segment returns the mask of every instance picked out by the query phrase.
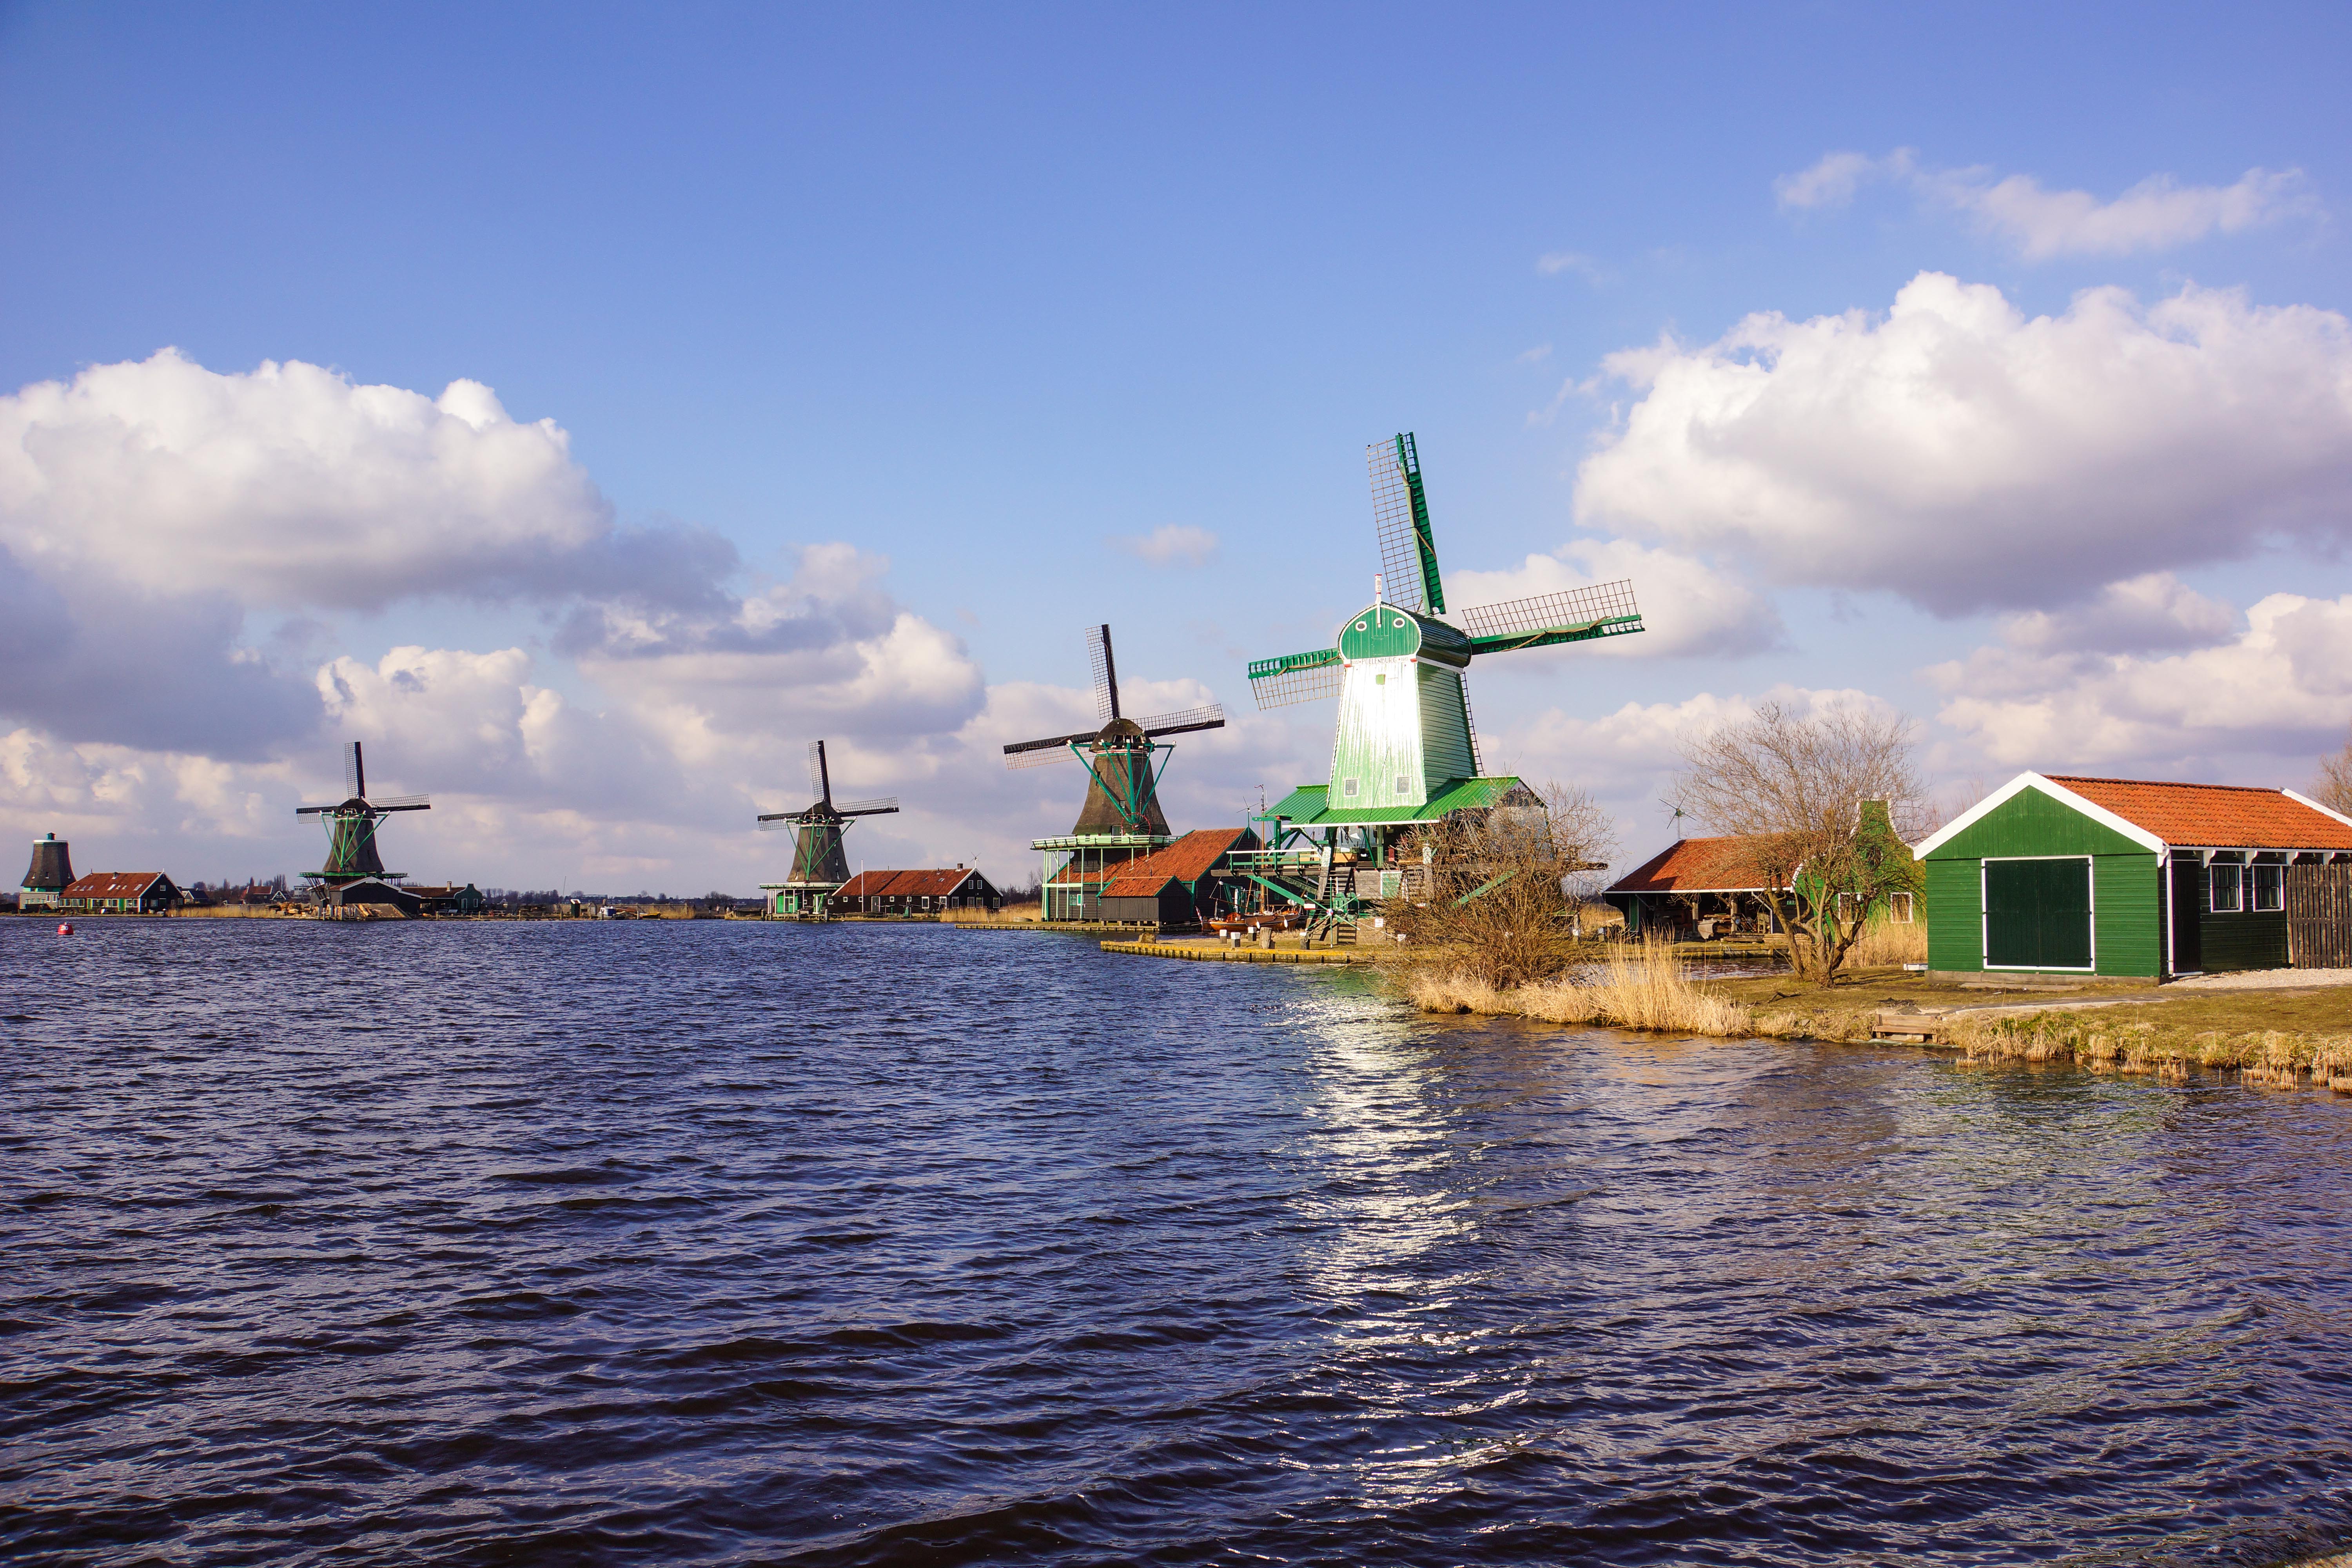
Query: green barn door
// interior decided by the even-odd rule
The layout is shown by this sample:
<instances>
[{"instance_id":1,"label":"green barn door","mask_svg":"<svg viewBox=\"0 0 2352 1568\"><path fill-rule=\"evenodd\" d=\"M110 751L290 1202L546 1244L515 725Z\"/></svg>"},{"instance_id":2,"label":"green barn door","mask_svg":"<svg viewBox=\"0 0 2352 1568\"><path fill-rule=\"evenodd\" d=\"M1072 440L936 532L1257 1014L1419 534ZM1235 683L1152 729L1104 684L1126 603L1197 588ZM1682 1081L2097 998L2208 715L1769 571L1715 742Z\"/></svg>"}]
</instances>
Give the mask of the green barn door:
<instances>
[{"instance_id":1,"label":"green barn door","mask_svg":"<svg viewBox=\"0 0 2352 1568\"><path fill-rule=\"evenodd\" d=\"M1990 860L1983 861L1985 909L1985 963L1988 967L2089 969L2092 965L2091 864L2087 858Z\"/></svg>"}]
</instances>

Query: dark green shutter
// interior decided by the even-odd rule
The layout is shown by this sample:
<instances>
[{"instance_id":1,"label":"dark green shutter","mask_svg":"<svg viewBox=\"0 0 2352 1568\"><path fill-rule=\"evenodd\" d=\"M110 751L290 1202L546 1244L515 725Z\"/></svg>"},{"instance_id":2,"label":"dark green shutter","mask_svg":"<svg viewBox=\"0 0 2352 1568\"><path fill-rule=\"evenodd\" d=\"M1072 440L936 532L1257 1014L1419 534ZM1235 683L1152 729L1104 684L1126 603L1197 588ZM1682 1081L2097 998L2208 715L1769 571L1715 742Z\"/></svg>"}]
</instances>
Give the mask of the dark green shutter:
<instances>
[{"instance_id":1,"label":"dark green shutter","mask_svg":"<svg viewBox=\"0 0 2352 1568\"><path fill-rule=\"evenodd\" d=\"M2088 969L2092 963L2090 861L2085 858L1984 860L1986 965L2028 968Z\"/></svg>"}]
</instances>

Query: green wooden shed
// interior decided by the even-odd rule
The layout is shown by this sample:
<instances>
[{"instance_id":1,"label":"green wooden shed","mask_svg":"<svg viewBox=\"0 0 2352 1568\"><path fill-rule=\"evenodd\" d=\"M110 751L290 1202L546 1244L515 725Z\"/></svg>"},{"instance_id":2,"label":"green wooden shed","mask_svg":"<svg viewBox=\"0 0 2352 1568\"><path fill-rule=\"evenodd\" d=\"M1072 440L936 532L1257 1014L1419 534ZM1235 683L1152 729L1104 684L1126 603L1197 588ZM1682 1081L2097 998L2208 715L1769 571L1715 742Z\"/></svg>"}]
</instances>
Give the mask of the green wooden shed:
<instances>
[{"instance_id":1,"label":"green wooden shed","mask_svg":"<svg viewBox=\"0 0 2352 1568\"><path fill-rule=\"evenodd\" d=\"M2343 949L2331 889L2352 877L2352 820L2288 790L2024 773L1914 847L1925 868L1930 971L1947 973L2003 972L2160 978L2197 973L2318 965Z\"/></svg>"}]
</instances>

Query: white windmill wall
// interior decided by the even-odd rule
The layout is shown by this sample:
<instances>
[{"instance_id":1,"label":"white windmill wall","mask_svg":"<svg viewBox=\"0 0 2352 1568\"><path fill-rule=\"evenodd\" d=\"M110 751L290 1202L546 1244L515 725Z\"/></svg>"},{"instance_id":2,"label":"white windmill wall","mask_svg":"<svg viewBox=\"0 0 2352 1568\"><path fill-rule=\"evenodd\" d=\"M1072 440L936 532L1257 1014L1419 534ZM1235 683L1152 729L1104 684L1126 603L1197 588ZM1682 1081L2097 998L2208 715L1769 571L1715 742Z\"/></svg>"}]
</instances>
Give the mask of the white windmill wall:
<instances>
[{"instance_id":1,"label":"white windmill wall","mask_svg":"<svg viewBox=\"0 0 2352 1568\"><path fill-rule=\"evenodd\" d=\"M1419 726L1423 756L1423 799L1449 780L1474 776L1476 771L1461 672L1425 661L1417 665L1421 710Z\"/></svg>"},{"instance_id":2,"label":"white windmill wall","mask_svg":"<svg viewBox=\"0 0 2352 1568\"><path fill-rule=\"evenodd\" d=\"M1420 805L1427 797L1421 741L1421 696L1414 658L1400 657L1356 659L1347 666L1343 677L1327 805L1344 810Z\"/></svg>"}]
</instances>

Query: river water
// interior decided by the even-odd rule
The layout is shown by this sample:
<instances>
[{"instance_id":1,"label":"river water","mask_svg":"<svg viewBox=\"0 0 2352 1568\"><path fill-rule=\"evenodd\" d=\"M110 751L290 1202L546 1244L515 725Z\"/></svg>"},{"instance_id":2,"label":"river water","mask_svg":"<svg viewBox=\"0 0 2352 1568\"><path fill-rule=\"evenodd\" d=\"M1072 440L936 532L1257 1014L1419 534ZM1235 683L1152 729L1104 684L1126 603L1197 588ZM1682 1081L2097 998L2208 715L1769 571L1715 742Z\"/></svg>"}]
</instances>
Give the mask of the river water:
<instances>
[{"instance_id":1,"label":"river water","mask_svg":"<svg viewBox=\"0 0 2352 1568\"><path fill-rule=\"evenodd\" d=\"M89 921L70 940L23 919L0 923L0 1557L52 1563L2269 1563L2352 1538L2352 1108L2327 1095L1967 1067L1912 1050L1660 1041L1517 1024L1414 1019L1351 973L1117 958L1068 935L719 922L377 925Z\"/></svg>"}]
</instances>

